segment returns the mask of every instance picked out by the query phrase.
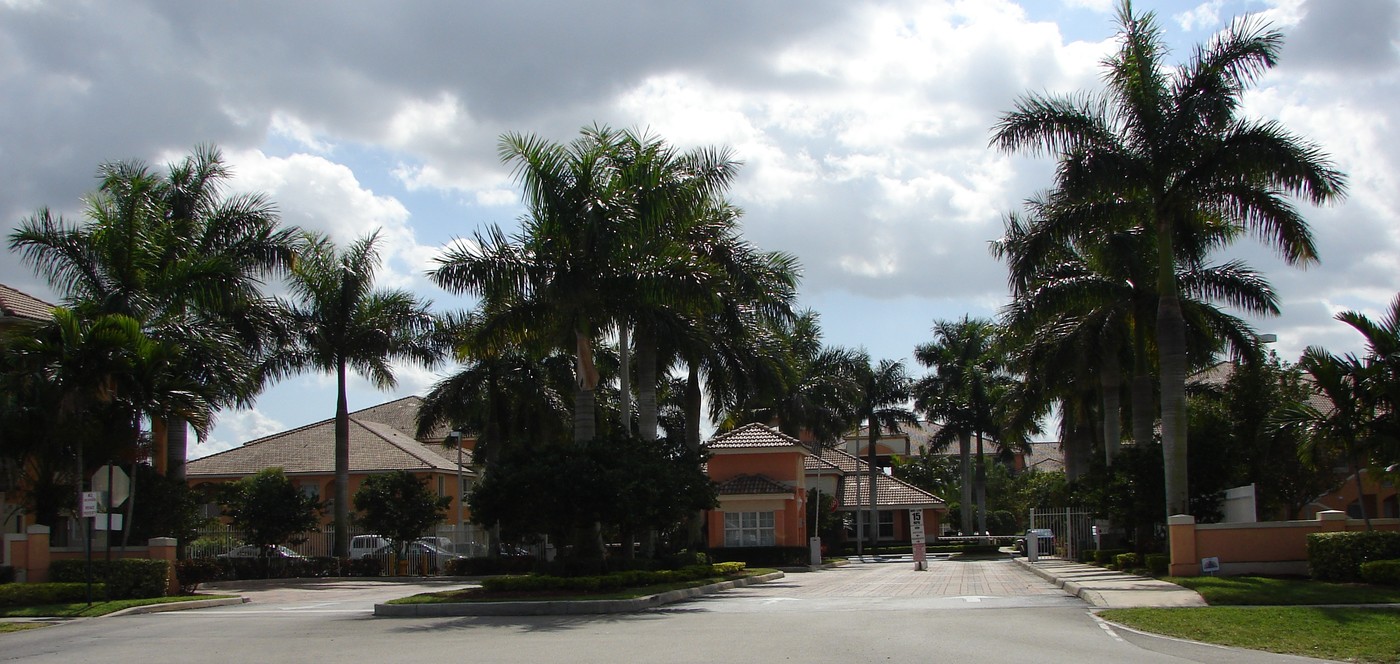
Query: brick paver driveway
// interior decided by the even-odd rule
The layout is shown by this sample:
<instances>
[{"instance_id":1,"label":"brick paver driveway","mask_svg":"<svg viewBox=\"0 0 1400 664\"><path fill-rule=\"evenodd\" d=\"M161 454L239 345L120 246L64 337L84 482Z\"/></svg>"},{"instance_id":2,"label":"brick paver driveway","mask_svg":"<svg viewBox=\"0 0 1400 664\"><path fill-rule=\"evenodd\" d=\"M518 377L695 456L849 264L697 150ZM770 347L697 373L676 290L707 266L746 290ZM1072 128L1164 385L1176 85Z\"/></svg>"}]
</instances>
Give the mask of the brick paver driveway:
<instances>
[{"instance_id":1,"label":"brick paver driveway","mask_svg":"<svg viewBox=\"0 0 1400 664\"><path fill-rule=\"evenodd\" d=\"M927 571L915 571L911 562L852 563L846 566L809 573L793 573L780 580L722 593L679 605L684 608L723 611L888 609L931 608L963 609L1050 606L1088 606L1008 559L966 561L932 560Z\"/></svg>"}]
</instances>

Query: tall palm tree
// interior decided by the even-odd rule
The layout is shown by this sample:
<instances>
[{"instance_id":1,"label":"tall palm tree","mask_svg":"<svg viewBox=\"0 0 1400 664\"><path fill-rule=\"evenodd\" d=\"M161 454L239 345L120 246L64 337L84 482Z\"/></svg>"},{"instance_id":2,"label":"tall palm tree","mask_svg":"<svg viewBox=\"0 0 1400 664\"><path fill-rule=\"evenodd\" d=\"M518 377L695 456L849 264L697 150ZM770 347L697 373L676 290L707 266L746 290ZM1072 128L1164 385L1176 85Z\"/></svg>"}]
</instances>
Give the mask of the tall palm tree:
<instances>
[{"instance_id":1,"label":"tall palm tree","mask_svg":"<svg viewBox=\"0 0 1400 664\"><path fill-rule=\"evenodd\" d=\"M502 343L533 338L561 348L571 348L577 362L573 436L576 443L592 439L597 431L595 391L600 377L594 363L594 344L618 307L616 303L623 293L636 293L635 271L623 261L636 229L621 222L615 171L608 159L619 133L595 126L567 145L559 145L532 135L504 134L499 143L501 160L512 165L528 209L519 232L509 237L497 226L475 235L473 243L458 243L445 251L429 278L449 292L474 294L482 298L492 315L483 324L483 333Z\"/></svg>"},{"instance_id":2,"label":"tall palm tree","mask_svg":"<svg viewBox=\"0 0 1400 664\"><path fill-rule=\"evenodd\" d=\"M1185 377L1187 369L1186 329L1176 271L1176 243L1219 228L1213 221L1249 231L1271 245L1291 264L1306 264L1318 260L1309 227L1288 196L1301 196L1318 205L1342 197L1346 181L1318 148L1287 132L1278 123L1238 117L1241 95L1250 84L1276 63L1283 35L1254 19L1238 20L1208 44L1200 47L1184 66L1173 67L1164 62L1167 50L1153 13L1136 14L1127 0L1119 7L1119 51L1104 61L1106 90L1100 96L1027 95L994 128L993 144L1004 150L1051 154L1060 159L1055 188L1062 193L1057 205L1085 207L1084 219L1097 219L1100 224L1138 226L1150 232L1156 245L1158 302L1156 322L1161 388L1162 432L1168 514L1187 512ZM1070 232L1087 233L1094 229L1082 228Z\"/></svg>"},{"instance_id":3,"label":"tall palm tree","mask_svg":"<svg viewBox=\"0 0 1400 664\"><path fill-rule=\"evenodd\" d=\"M917 417L906 405L911 399L912 381L907 375L902 362L885 359L874 365L868 355L861 353L856 367L859 395L855 410L858 416L867 426L867 445L869 472L869 492L870 500L869 513L870 543L872 547L878 544L878 529L877 480L880 473L877 456L877 443L883 432L900 433L902 426L911 426L918 423Z\"/></svg>"},{"instance_id":4,"label":"tall palm tree","mask_svg":"<svg viewBox=\"0 0 1400 664\"><path fill-rule=\"evenodd\" d=\"M986 532L984 440L989 433L1000 444L1008 444L1012 430L1001 426L1002 412L998 402L1014 381L1004 370L1005 359L997 345L998 328L989 320L966 317L958 321L936 321L933 327L934 340L915 347L915 358L921 365L933 369L934 373L919 380L914 386L915 408L942 426L933 439L933 444L950 444L955 437L958 442L963 484L961 517L963 532L973 532L973 504L977 506L977 532ZM971 476L972 442L976 442L976 477Z\"/></svg>"},{"instance_id":5,"label":"tall palm tree","mask_svg":"<svg viewBox=\"0 0 1400 664\"><path fill-rule=\"evenodd\" d=\"M292 259L295 229L280 227L275 207L261 194L224 195L232 174L216 147L199 145L190 155L158 174L140 161L110 163L99 167L100 188L85 198L84 224L72 224L44 209L26 220L10 235L10 248L49 282L80 315L122 314L133 317L150 336L188 348L172 371L197 378L203 395L213 408L249 403L256 392L254 362L268 334L272 306L259 290L264 279L283 273ZM187 444L185 421L177 415L168 428L168 458L157 458L157 467L167 466L171 475L182 478ZM223 343L229 335L238 343Z\"/></svg>"},{"instance_id":6,"label":"tall palm tree","mask_svg":"<svg viewBox=\"0 0 1400 664\"><path fill-rule=\"evenodd\" d=\"M349 536L349 423L347 397L348 371L353 370L383 390L397 385L390 361L403 358L429 367L441 358L442 350L434 338L434 321L427 304L405 290L375 289L374 278L380 263L377 247L378 231L352 242L342 253L325 237L307 234L305 247L292 268L288 281L293 300L279 300L285 318L286 344L269 357L265 367L268 377L280 378L311 369L335 374L337 385L335 424L334 556L348 556Z\"/></svg>"},{"instance_id":7,"label":"tall palm tree","mask_svg":"<svg viewBox=\"0 0 1400 664\"><path fill-rule=\"evenodd\" d=\"M859 354L847 348L823 345L818 313L803 309L789 322L776 322L774 332L781 355L782 371L754 386L754 391L724 418L726 428L752 422L759 422L775 426L783 433L798 439L808 436L819 445L835 445L858 420L853 407L860 389L854 370L859 364Z\"/></svg>"},{"instance_id":8,"label":"tall palm tree","mask_svg":"<svg viewBox=\"0 0 1400 664\"><path fill-rule=\"evenodd\" d=\"M1300 458L1312 458L1316 449L1342 449L1355 480L1361 516L1370 531L1372 526L1364 499L1365 495L1360 474L1367 451L1373 441L1370 426L1376 414L1366 397L1364 384L1366 369L1363 361L1353 356L1339 357L1317 347L1308 347L1298 363L1310 378L1313 390L1327 401L1326 410L1305 401L1286 405L1277 415L1276 424L1282 428L1300 432L1304 441L1299 453Z\"/></svg>"}]
</instances>

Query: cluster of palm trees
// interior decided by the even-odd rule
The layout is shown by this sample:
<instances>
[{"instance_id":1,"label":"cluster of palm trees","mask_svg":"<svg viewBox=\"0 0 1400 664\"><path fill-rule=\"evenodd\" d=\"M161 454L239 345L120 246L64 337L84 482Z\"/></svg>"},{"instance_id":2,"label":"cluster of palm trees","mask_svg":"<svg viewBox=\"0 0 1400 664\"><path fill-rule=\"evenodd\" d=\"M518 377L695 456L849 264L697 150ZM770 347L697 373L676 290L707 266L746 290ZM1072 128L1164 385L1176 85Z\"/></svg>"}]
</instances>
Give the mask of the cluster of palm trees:
<instances>
[{"instance_id":1,"label":"cluster of palm trees","mask_svg":"<svg viewBox=\"0 0 1400 664\"><path fill-rule=\"evenodd\" d=\"M1238 20L1177 68L1166 62L1167 50L1153 13L1137 13L1126 0L1119 8L1119 50L1104 60L1104 87L1101 93L1063 96L1033 94L1021 98L996 126L992 144L1003 150L1049 155L1058 160L1053 189L1029 201L1026 214L1012 216L992 252L1008 264L1013 302L1004 313L1008 331L1019 339L1014 360L1022 374L1040 377L1028 390L1025 402L1040 410L1058 405L1070 474L1083 468L1096 444L1110 463L1122 436L1122 397L1127 384L1132 440L1153 441L1154 425L1160 422L1168 514L1188 513L1185 376L1225 346L1240 354L1255 354L1261 339L1241 320L1221 310L1222 303L1256 314L1276 314L1278 299L1264 278L1239 261L1212 263L1213 255L1247 233L1270 245L1290 264L1306 265L1318 260L1311 233L1291 196L1319 205L1342 197L1346 181L1320 149L1271 122L1239 117L1240 98L1248 86L1276 63L1282 34L1253 19Z\"/></svg>"},{"instance_id":2,"label":"cluster of palm trees","mask_svg":"<svg viewBox=\"0 0 1400 664\"><path fill-rule=\"evenodd\" d=\"M102 165L98 190L85 198L84 220L75 224L44 210L23 221L9 238L9 246L62 296L63 304L46 324L8 336L3 354L5 455L20 466L34 469L27 478L34 487L61 485L81 491L95 451L103 461L150 459L172 479L183 480L189 428L203 439L220 408L250 405L267 382L305 369L336 372L338 379L336 533L347 536L348 433L345 403L345 369L358 370L382 386L394 383L387 358L404 357L430 363L440 356L427 306L408 293L373 289L373 277L378 264L373 234L339 254L327 238L282 225L272 203L259 194L227 195L224 191L232 175L217 148L202 146L161 172L135 161ZM54 499L35 507L40 523L53 523L67 501ZM284 279L292 298L274 298L262 290L269 279Z\"/></svg>"}]
</instances>

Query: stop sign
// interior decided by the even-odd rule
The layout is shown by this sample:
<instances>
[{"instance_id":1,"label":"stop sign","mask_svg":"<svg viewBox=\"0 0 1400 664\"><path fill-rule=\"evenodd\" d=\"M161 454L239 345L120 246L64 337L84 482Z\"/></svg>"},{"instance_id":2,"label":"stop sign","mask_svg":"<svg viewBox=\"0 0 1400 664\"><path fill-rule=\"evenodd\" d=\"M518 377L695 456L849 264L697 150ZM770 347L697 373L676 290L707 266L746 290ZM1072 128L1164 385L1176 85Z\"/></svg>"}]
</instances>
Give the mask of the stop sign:
<instances>
[{"instance_id":1,"label":"stop sign","mask_svg":"<svg viewBox=\"0 0 1400 664\"><path fill-rule=\"evenodd\" d=\"M92 486L95 491L105 492L109 494L108 508L119 506L128 499L130 491L130 480L127 474L119 467L111 465L104 465L95 472L92 478Z\"/></svg>"}]
</instances>

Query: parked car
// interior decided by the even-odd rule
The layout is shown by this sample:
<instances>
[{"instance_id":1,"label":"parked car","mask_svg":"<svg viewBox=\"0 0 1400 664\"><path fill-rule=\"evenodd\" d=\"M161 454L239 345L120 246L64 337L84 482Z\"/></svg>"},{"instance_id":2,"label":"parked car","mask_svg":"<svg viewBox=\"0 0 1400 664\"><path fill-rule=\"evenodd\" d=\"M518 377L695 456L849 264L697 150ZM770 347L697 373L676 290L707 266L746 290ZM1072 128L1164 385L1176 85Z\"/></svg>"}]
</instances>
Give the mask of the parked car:
<instances>
[{"instance_id":1,"label":"parked car","mask_svg":"<svg viewBox=\"0 0 1400 664\"><path fill-rule=\"evenodd\" d=\"M1026 555L1027 551L1026 541L1034 536L1038 544L1037 549L1037 555L1051 555L1055 552L1054 543L1054 532L1050 529L1032 529L1027 531L1026 537L1017 539L1015 544L1017 552L1022 555Z\"/></svg>"},{"instance_id":2,"label":"parked car","mask_svg":"<svg viewBox=\"0 0 1400 664\"><path fill-rule=\"evenodd\" d=\"M416 541L406 544L404 558L409 562L409 571L414 572L423 572L434 574L443 571L448 561L455 559L465 559L465 556L459 555L422 541ZM371 556L388 560L394 553L394 547L390 544L374 552Z\"/></svg>"},{"instance_id":3,"label":"parked car","mask_svg":"<svg viewBox=\"0 0 1400 664\"><path fill-rule=\"evenodd\" d=\"M445 551L454 552L456 551L455 545L450 538L438 536L419 537L416 541L432 545Z\"/></svg>"},{"instance_id":4,"label":"parked car","mask_svg":"<svg viewBox=\"0 0 1400 664\"><path fill-rule=\"evenodd\" d=\"M255 559L263 556L264 548L257 545L244 545L233 549L225 553L219 554L215 557L226 559ZM303 559L308 558L285 546L278 545L265 550L266 557L277 559Z\"/></svg>"},{"instance_id":5,"label":"parked car","mask_svg":"<svg viewBox=\"0 0 1400 664\"><path fill-rule=\"evenodd\" d=\"M366 534L364 535L356 535L351 538L349 549L349 557L352 559L360 559L372 556L379 550L389 545L389 540L381 536L373 534Z\"/></svg>"}]
</instances>

